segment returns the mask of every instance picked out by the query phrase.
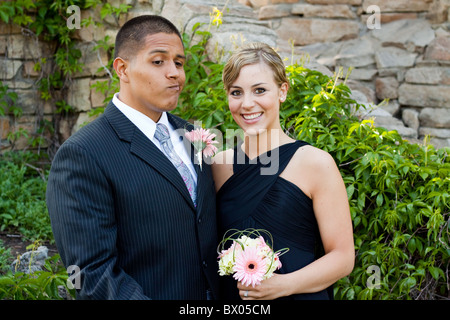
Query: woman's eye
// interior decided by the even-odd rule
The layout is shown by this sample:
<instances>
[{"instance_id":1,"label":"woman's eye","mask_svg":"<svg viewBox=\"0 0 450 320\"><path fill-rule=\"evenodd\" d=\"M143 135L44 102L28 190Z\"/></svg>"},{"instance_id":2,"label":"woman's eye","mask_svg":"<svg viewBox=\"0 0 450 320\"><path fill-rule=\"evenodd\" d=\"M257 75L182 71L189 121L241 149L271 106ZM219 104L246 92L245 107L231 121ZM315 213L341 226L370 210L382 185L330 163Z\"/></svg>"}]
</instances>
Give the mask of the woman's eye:
<instances>
[{"instance_id":1,"label":"woman's eye","mask_svg":"<svg viewBox=\"0 0 450 320\"><path fill-rule=\"evenodd\" d=\"M161 60L156 60L152 62L153 64L158 65L162 65L163 63L163 61Z\"/></svg>"},{"instance_id":2,"label":"woman's eye","mask_svg":"<svg viewBox=\"0 0 450 320\"><path fill-rule=\"evenodd\" d=\"M182 62L175 62L175 65L180 68L184 66L184 63Z\"/></svg>"},{"instance_id":3,"label":"woman's eye","mask_svg":"<svg viewBox=\"0 0 450 320\"><path fill-rule=\"evenodd\" d=\"M255 91L256 94L261 94L265 92L266 90L263 88L256 88Z\"/></svg>"},{"instance_id":4,"label":"woman's eye","mask_svg":"<svg viewBox=\"0 0 450 320\"><path fill-rule=\"evenodd\" d=\"M239 96L241 94L239 90L234 90L230 92L230 95L233 96Z\"/></svg>"}]
</instances>

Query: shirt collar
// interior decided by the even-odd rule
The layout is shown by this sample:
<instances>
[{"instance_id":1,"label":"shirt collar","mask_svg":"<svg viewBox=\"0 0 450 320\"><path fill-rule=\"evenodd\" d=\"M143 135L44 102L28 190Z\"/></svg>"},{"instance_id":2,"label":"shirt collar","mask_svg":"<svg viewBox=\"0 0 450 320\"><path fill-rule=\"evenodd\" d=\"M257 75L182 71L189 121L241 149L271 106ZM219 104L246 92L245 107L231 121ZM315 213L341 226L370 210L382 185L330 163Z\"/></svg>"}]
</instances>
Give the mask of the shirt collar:
<instances>
[{"instance_id":1,"label":"shirt collar","mask_svg":"<svg viewBox=\"0 0 450 320\"><path fill-rule=\"evenodd\" d=\"M156 128L156 123L150 118L144 114L137 110L129 106L123 102L119 98L119 93L115 93L113 97L112 101L117 108L152 141L154 140L154 135ZM163 124L167 126L170 132L173 128L169 122L166 112L163 112L158 122Z\"/></svg>"}]
</instances>

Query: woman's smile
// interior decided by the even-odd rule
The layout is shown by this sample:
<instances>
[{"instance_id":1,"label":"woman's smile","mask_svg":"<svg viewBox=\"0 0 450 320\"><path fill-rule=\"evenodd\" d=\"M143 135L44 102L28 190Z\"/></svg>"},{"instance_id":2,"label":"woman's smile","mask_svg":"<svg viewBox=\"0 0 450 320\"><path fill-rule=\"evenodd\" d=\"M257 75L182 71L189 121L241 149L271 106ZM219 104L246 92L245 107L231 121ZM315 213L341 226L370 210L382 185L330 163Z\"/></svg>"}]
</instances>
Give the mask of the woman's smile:
<instances>
[{"instance_id":1,"label":"woman's smile","mask_svg":"<svg viewBox=\"0 0 450 320\"><path fill-rule=\"evenodd\" d=\"M257 112L259 113L255 113L241 114L241 115L246 123L248 123L248 124L257 122L262 117L263 113L264 112Z\"/></svg>"}]
</instances>

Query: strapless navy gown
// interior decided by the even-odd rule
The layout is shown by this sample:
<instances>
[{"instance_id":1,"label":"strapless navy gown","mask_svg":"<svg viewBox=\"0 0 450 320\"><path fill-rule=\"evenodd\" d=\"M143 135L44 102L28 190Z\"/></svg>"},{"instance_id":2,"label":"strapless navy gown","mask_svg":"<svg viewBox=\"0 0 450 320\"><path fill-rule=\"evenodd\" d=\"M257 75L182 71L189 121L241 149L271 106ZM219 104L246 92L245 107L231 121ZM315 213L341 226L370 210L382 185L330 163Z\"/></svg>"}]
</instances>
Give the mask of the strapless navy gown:
<instances>
[{"instance_id":1,"label":"strapless navy gown","mask_svg":"<svg viewBox=\"0 0 450 320\"><path fill-rule=\"evenodd\" d=\"M229 229L236 229L243 230L249 228L264 229L270 232L273 238L273 249L277 250L288 247L289 251L281 256L282 267L276 273L290 273L308 265L323 254L317 223L314 213L311 199L304 194L300 188L280 176L299 147L308 144L302 141L295 142L286 144L250 160L242 150L240 143L234 150L233 175L226 181L217 193L217 198L219 229L220 237ZM232 276L222 276L222 298L229 300L240 299L235 281ZM316 293L300 294L282 298L296 300L322 300L333 299L331 287Z\"/></svg>"}]
</instances>

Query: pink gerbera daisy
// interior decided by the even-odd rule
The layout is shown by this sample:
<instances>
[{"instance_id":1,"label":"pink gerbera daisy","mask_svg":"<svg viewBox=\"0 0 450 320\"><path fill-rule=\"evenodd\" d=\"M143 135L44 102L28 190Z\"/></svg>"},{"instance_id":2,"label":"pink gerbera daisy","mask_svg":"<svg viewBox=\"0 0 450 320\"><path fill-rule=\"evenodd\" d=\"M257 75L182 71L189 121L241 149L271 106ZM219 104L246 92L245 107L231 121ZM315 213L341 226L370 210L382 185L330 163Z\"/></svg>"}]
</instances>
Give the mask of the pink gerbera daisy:
<instances>
[{"instance_id":1,"label":"pink gerbera daisy","mask_svg":"<svg viewBox=\"0 0 450 320\"><path fill-rule=\"evenodd\" d=\"M217 147L213 145L219 142L212 140L217 136L214 134L209 132L209 130L201 128L200 128L184 133L188 140L192 142L198 151L202 152L207 157L212 157L217 151Z\"/></svg>"},{"instance_id":2,"label":"pink gerbera daisy","mask_svg":"<svg viewBox=\"0 0 450 320\"><path fill-rule=\"evenodd\" d=\"M254 287L259 284L263 279L263 277L267 271L267 261L263 258L257 254L257 247L246 247L236 258L234 267L235 273L233 276L236 280L241 281L243 285L247 286L251 285Z\"/></svg>"}]
</instances>

